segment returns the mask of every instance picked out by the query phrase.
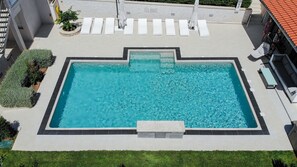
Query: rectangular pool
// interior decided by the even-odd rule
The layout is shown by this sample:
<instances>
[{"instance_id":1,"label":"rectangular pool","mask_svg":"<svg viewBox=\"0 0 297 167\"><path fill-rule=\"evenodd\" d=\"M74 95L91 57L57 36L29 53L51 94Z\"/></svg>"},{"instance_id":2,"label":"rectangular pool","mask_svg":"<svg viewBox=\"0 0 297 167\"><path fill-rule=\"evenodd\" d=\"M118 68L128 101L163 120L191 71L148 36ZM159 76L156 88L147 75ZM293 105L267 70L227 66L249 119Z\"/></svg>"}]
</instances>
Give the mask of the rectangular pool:
<instances>
[{"instance_id":1,"label":"rectangular pool","mask_svg":"<svg viewBox=\"0 0 297 167\"><path fill-rule=\"evenodd\" d=\"M77 131L81 134L89 134L83 129L99 129L108 131L92 131L92 134L108 134L116 131L116 134L126 134L120 130L129 129L134 129L128 133L135 133L136 125L137 121L148 120L156 121L161 120L184 121L186 129L186 133L192 130L212 130L211 134L216 134L212 132L228 129L237 134L237 130L247 130L249 135L252 130L263 130L263 120L258 121L260 114L255 112L251 100L248 98L251 93L247 91L240 77L238 68L235 62L231 60L207 61L189 61L176 63L175 55L165 54L161 52L134 51L129 53L129 59L128 63L104 63L96 61L82 61L76 60L67 62L67 73L64 66L64 71L65 75L63 81L59 78L61 86L57 86L53 95L57 97L51 100L39 132L51 132L61 134L66 134L70 133L71 129Z\"/></svg>"}]
</instances>

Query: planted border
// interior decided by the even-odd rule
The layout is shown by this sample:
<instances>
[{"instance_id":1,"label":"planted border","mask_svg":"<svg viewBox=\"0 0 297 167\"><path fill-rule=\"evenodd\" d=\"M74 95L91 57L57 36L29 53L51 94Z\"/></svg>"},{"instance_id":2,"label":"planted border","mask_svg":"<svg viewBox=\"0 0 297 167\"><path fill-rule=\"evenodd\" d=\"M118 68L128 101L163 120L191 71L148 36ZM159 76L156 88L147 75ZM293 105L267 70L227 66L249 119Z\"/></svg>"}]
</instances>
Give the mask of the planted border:
<instances>
[{"instance_id":1,"label":"planted border","mask_svg":"<svg viewBox=\"0 0 297 167\"><path fill-rule=\"evenodd\" d=\"M28 68L27 63L33 60L35 60L38 65L42 68L50 67L54 62L54 58L50 50L45 50L37 49L35 50L27 50L22 53L11 67L7 72L4 79L1 84L0 89L0 104L4 107L33 107L37 100L36 96L37 94L32 87L22 87L22 83L27 75Z\"/></svg>"}]
</instances>

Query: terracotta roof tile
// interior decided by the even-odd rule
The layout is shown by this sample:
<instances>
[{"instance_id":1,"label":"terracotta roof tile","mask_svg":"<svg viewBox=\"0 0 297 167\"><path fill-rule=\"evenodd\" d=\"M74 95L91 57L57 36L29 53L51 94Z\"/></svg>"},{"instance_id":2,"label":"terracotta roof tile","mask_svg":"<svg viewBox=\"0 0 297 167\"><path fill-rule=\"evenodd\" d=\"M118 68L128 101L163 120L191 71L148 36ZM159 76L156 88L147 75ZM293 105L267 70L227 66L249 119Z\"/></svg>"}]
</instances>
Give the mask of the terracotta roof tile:
<instances>
[{"instance_id":1,"label":"terracotta roof tile","mask_svg":"<svg viewBox=\"0 0 297 167\"><path fill-rule=\"evenodd\" d=\"M297 0L261 0L264 5L266 5L267 8L271 13L277 21L282 27L295 45L296 47L297 45Z\"/></svg>"}]
</instances>

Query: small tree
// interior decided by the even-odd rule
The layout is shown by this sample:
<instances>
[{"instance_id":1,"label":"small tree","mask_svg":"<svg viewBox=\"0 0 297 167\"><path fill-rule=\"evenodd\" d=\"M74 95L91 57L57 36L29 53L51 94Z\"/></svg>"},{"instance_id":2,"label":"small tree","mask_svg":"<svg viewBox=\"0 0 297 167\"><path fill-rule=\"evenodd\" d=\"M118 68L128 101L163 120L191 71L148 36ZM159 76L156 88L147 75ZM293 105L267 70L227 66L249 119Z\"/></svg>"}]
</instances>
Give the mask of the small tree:
<instances>
[{"instance_id":1,"label":"small tree","mask_svg":"<svg viewBox=\"0 0 297 167\"><path fill-rule=\"evenodd\" d=\"M28 67L27 73L28 77L29 80L32 85L38 83L36 82L40 82L43 78L43 75L41 71L39 71L39 66L35 60L31 61L29 61L27 65Z\"/></svg>"},{"instance_id":2,"label":"small tree","mask_svg":"<svg viewBox=\"0 0 297 167\"><path fill-rule=\"evenodd\" d=\"M11 138L15 136L17 132L15 129L13 129L9 122L1 116L0 117L0 141L1 141L6 138Z\"/></svg>"},{"instance_id":3,"label":"small tree","mask_svg":"<svg viewBox=\"0 0 297 167\"><path fill-rule=\"evenodd\" d=\"M64 31L71 31L75 29L76 27L76 25L72 22L75 21L78 19L78 13L77 11L73 11L71 7L66 11L64 11L66 12L60 11L58 19L56 19L56 23L61 24L63 25L61 26Z\"/></svg>"}]
</instances>

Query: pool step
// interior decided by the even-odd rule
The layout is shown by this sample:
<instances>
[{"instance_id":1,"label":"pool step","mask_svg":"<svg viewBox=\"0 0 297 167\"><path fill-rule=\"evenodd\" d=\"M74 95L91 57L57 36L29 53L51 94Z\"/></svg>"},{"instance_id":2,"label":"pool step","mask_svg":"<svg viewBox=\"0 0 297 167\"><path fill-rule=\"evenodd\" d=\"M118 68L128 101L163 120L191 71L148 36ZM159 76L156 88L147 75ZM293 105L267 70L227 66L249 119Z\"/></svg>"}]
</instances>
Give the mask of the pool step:
<instances>
[{"instance_id":1,"label":"pool step","mask_svg":"<svg viewBox=\"0 0 297 167\"><path fill-rule=\"evenodd\" d=\"M174 60L174 53L170 52L164 52L160 53L162 55L159 55L163 58L168 57L166 58L170 57L168 58L173 58Z\"/></svg>"},{"instance_id":2,"label":"pool step","mask_svg":"<svg viewBox=\"0 0 297 167\"><path fill-rule=\"evenodd\" d=\"M135 61L131 61L130 64L129 70L133 72L143 72L145 71L150 72L154 72L158 71L160 66L159 63L155 63L154 61L148 61L150 60L145 61L141 61L137 60Z\"/></svg>"},{"instance_id":3,"label":"pool step","mask_svg":"<svg viewBox=\"0 0 297 167\"><path fill-rule=\"evenodd\" d=\"M174 59L170 58L161 58L160 61L162 63L174 63Z\"/></svg>"},{"instance_id":4,"label":"pool step","mask_svg":"<svg viewBox=\"0 0 297 167\"><path fill-rule=\"evenodd\" d=\"M153 59L157 60L160 59L160 54L156 54L158 53L154 54L130 54L130 60L142 60Z\"/></svg>"},{"instance_id":5,"label":"pool step","mask_svg":"<svg viewBox=\"0 0 297 167\"><path fill-rule=\"evenodd\" d=\"M162 74L171 74L175 72L174 67L174 55L171 53L162 53L160 59L160 70Z\"/></svg>"},{"instance_id":6,"label":"pool step","mask_svg":"<svg viewBox=\"0 0 297 167\"><path fill-rule=\"evenodd\" d=\"M173 69L174 68L174 64L172 63L161 63L160 65L161 69Z\"/></svg>"}]
</instances>

